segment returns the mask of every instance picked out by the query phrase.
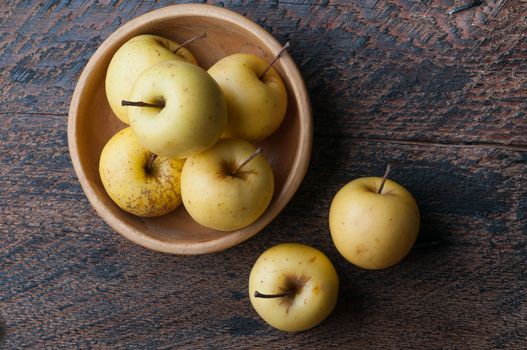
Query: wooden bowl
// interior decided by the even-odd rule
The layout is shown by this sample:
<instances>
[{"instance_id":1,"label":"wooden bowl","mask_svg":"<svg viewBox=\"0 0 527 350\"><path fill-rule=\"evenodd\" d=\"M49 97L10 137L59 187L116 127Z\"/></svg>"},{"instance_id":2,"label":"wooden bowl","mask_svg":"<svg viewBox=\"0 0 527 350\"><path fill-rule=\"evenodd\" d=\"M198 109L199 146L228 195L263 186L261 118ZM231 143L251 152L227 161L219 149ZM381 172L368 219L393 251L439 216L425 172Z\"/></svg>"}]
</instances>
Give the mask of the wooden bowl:
<instances>
[{"instance_id":1,"label":"wooden bowl","mask_svg":"<svg viewBox=\"0 0 527 350\"><path fill-rule=\"evenodd\" d=\"M281 46L270 34L249 19L228 10L208 5L171 5L143 15L125 24L104 41L89 61L79 79L71 101L68 120L68 141L72 162L82 187L95 210L113 229L134 242L148 248L163 252L179 254L200 254L218 251L231 247L255 235L273 220L287 204L300 185L308 166L312 144L312 116L308 94L300 73L290 56L286 53L274 66L280 73L288 92L288 107L285 120L277 132L260 143L264 154L270 163L275 175L275 191L273 199L265 213L250 226L233 232L222 232L206 228L193 221L182 205L172 213L156 218L141 218L122 211L110 198L104 190L98 171L100 154L105 143L119 130L125 127L112 112L106 98L104 85L107 68L113 55L119 47L132 37L142 34L158 34L180 42L206 31L207 37L189 48L197 59L200 66L207 69L218 60L230 54L242 52L255 54L269 60L280 50Z\"/></svg>"}]
</instances>

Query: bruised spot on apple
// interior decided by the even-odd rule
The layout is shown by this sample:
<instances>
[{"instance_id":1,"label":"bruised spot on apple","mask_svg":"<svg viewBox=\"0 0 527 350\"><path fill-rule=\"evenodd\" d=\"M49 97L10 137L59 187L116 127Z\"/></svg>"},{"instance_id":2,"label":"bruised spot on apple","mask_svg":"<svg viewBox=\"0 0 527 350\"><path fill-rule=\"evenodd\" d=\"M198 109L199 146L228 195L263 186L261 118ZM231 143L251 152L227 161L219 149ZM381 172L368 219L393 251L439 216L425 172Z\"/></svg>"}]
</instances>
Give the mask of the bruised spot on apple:
<instances>
[{"instance_id":1,"label":"bruised spot on apple","mask_svg":"<svg viewBox=\"0 0 527 350\"><path fill-rule=\"evenodd\" d=\"M252 268L249 279L249 294L251 302L257 313L270 325L281 330L291 332L306 330L315 326L321 322L331 313L335 306L337 298L339 281L335 268L329 259L317 249L299 243L285 243L273 247L264 252L258 259Z\"/></svg>"},{"instance_id":2,"label":"bruised spot on apple","mask_svg":"<svg viewBox=\"0 0 527 350\"><path fill-rule=\"evenodd\" d=\"M111 108L117 117L125 124L129 124L128 111L125 106L120 105L122 100L128 100L135 82L141 73L148 68L158 63L168 60L179 60L193 64L197 64L196 60L190 51L173 41L156 35L139 35L129 40L119 48L112 58L108 67L105 82L106 95Z\"/></svg>"},{"instance_id":3,"label":"bruised spot on apple","mask_svg":"<svg viewBox=\"0 0 527 350\"><path fill-rule=\"evenodd\" d=\"M151 152L143 147L132 130L128 127L115 134L107 143L103 149L99 164L99 172L104 188L112 200L122 209L132 214L145 217L159 216L169 213L181 204L180 183L180 178L184 161L153 156Z\"/></svg>"},{"instance_id":4,"label":"bruised spot on apple","mask_svg":"<svg viewBox=\"0 0 527 350\"><path fill-rule=\"evenodd\" d=\"M200 224L206 227L222 231L231 231L245 227L251 224L261 216L268 206L272 198L274 190L274 177L269 164L253 145L243 139L222 139L212 147L187 159L182 171L181 182L181 191L184 205L191 217Z\"/></svg>"}]
</instances>

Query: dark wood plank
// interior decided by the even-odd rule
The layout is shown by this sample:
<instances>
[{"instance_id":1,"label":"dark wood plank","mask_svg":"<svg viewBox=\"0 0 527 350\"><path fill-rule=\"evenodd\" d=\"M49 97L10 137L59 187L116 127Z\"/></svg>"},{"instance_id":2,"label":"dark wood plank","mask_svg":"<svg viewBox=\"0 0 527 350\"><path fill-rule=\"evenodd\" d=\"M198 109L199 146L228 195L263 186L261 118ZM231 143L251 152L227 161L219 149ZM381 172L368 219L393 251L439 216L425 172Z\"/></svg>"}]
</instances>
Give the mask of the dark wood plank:
<instances>
[{"instance_id":1,"label":"dark wood plank","mask_svg":"<svg viewBox=\"0 0 527 350\"><path fill-rule=\"evenodd\" d=\"M496 5L492 2L471 11L452 16L446 14L453 2L411 2L392 0L387 2L375 1L259 1L211 2L226 6L258 22L283 42L290 40L293 45L291 53L301 67L313 100L317 130L326 135L443 142L527 145L527 120L525 112L527 105L527 38L523 34L527 28L526 5L523 1L506 7L498 17L491 17ZM138 15L174 2L116 1L99 2L83 1L44 1L35 3L13 2L3 5L4 13L0 27L14 29L0 34L0 63L4 68L0 74L0 91L9 101L6 112L66 113L76 79L89 58L103 40L122 24Z\"/></svg>"},{"instance_id":2,"label":"dark wood plank","mask_svg":"<svg viewBox=\"0 0 527 350\"><path fill-rule=\"evenodd\" d=\"M260 23L281 40L294 43L291 53L304 73L315 111L315 143L310 169L300 190L282 214L260 234L245 243L219 254L190 257L170 256L142 249L114 233L93 211L80 188L69 160L66 132L67 107L79 73L100 43L116 28L131 18L173 2L165 1L46 1L0 3L0 91L4 102L0 120L0 348L175 348L237 348L241 347L274 348L527 348L527 188L527 85L526 3L513 2L496 18L492 17L495 1L456 16L447 16L445 11L459 2L355 1L240 1L218 2ZM337 253L329 237L327 214L332 196L347 181L360 176L382 174L387 161L395 167L391 176L416 195L423 217L419 241L440 243L416 249L400 264L386 271L368 272L351 266ZM247 297L248 273L259 254L271 246L285 241L303 242L324 250L336 266L342 283L337 310L321 326L300 334L285 334L268 327L254 312Z\"/></svg>"}]
</instances>

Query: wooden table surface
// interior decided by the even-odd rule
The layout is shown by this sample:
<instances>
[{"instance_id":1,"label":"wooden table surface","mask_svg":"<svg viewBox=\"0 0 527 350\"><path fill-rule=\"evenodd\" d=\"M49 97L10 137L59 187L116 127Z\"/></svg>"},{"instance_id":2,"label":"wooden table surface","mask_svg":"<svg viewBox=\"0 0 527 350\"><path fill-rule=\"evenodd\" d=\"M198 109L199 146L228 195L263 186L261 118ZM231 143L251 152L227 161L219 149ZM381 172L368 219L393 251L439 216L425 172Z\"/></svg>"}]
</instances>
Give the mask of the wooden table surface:
<instances>
[{"instance_id":1,"label":"wooden table surface","mask_svg":"<svg viewBox=\"0 0 527 350\"><path fill-rule=\"evenodd\" d=\"M81 71L94 51L115 30L131 18L175 2L171 1L47 0L43 1L3 1L0 7L0 88L2 99L0 114L0 348L273 348L401 348L526 349L527 341L527 3L513 0L496 16L497 1L486 1L482 6L451 16L446 12L465 1L442 0L424 1L389 0L325 1L210 1L231 9L259 23L282 42L292 41L291 54L301 69L311 96L314 112L314 140L312 161L304 182L286 209L262 233L233 249L206 256L172 256L143 249L118 235L94 212L79 185L68 155L66 128L69 101ZM403 262L388 270L373 272L362 270L346 262L333 247L328 228L328 209L334 193L349 180L366 175L381 175L388 161L393 165L392 177L413 192L423 213L419 244ZM341 280L341 290L336 310L324 323L308 332L284 334L263 323L251 306L247 295L248 276L253 263L265 249L284 241L302 242L323 250L335 264Z\"/></svg>"}]
</instances>

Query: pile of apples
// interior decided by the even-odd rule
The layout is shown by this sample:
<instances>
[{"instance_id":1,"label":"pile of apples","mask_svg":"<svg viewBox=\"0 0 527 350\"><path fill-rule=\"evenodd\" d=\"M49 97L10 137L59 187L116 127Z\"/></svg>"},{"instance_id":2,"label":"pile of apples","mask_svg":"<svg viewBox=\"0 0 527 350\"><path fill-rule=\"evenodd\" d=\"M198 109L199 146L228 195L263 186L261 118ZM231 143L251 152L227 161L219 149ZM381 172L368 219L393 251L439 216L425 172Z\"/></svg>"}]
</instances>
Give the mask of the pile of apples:
<instances>
[{"instance_id":1,"label":"pile of apples","mask_svg":"<svg viewBox=\"0 0 527 350\"><path fill-rule=\"evenodd\" d=\"M223 58L206 71L197 65L197 61L186 46L198 39L202 39L207 35L203 34L179 44L166 38L154 35L139 35L129 40L116 51L108 67L105 84L106 93L111 109L121 121L130 126L115 134L104 147L99 161L99 172L104 187L110 198L122 209L137 216L150 217L164 215L172 211L182 203L192 218L205 227L223 231L232 231L248 226L258 219L270 204L274 191L274 175L268 162L252 144L266 138L278 129L284 119L287 107L287 94L282 80L272 65L285 50L287 45L271 63L255 55L238 53Z\"/></svg>"},{"instance_id":2,"label":"pile of apples","mask_svg":"<svg viewBox=\"0 0 527 350\"><path fill-rule=\"evenodd\" d=\"M195 221L206 227L223 231L231 231L250 225L266 210L274 193L274 176L269 163L251 143L262 140L277 130L284 118L287 106L287 94L282 80L272 65L287 48L287 44L270 64L255 55L236 54L223 58L206 71L198 66L194 57L184 46L204 35L198 36L180 45L168 39L152 35L140 35L126 42L114 55L107 71L106 92L112 110L122 122L129 125L111 138L102 151L99 168L103 185L112 200L126 212L147 217L167 214L182 203ZM373 177L357 179L343 186L333 199L329 215L329 227L335 247L348 261L362 268L374 270L392 266L404 258L415 242L419 228L419 211L413 196L401 186L388 178L389 167L383 178ZM249 296L256 311L268 324L285 331L301 331L315 326L331 313L337 302L339 283L338 275L331 261L320 250L297 243L284 243L271 248L262 254L253 266L249 279Z\"/></svg>"}]
</instances>

